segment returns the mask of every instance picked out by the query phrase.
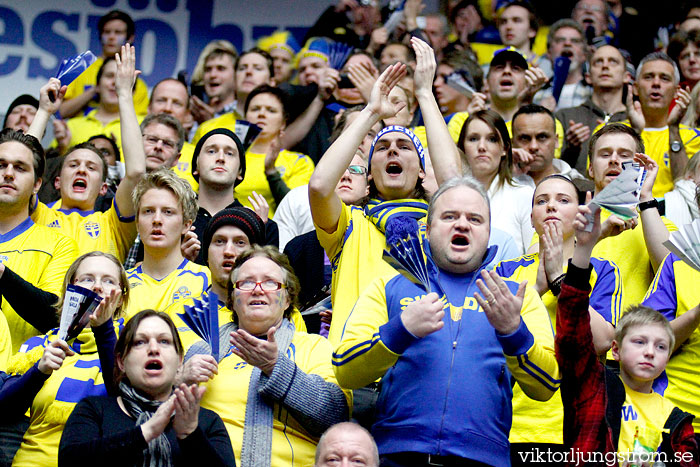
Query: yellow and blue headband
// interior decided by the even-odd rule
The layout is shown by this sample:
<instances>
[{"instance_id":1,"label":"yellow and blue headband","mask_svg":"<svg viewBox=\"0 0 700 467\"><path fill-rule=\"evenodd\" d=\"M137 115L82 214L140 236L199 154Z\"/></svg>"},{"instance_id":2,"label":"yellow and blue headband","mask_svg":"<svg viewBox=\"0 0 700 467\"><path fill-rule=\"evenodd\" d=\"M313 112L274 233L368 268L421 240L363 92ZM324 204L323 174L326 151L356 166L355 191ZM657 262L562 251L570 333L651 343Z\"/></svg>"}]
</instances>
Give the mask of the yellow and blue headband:
<instances>
[{"instance_id":1,"label":"yellow and blue headband","mask_svg":"<svg viewBox=\"0 0 700 467\"><path fill-rule=\"evenodd\" d=\"M417 136L409 129L405 127L396 125L391 125L384 128L377 134L372 142L370 149L368 161L368 169L371 168L371 161L376 144L383 135L392 132L399 132L405 134L412 142L417 152L420 162L421 168L425 171L425 149Z\"/></svg>"}]
</instances>

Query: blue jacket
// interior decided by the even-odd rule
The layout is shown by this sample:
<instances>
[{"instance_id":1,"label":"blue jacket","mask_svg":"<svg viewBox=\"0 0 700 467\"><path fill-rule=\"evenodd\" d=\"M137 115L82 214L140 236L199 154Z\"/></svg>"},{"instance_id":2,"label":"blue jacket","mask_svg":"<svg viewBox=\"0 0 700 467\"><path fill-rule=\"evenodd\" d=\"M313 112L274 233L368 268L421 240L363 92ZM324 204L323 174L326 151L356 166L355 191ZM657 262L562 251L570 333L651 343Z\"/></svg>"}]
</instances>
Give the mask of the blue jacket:
<instances>
[{"instance_id":1,"label":"blue jacket","mask_svg":"<svg viewBox=\"0 0 700 467\"><path fill-rule=\"evenodd\" d=\"M532 397L547 400L558 387L558 371L553 348L553 331L547 312L534 290L528 289L521 312L522 319L519 328L511 335L499 335L491 325L473 295L479 290L476 285L481 269L468 274L452 274L436 268L426 247L431 275L431 290L437 292L445 303L445 327L421 339L409 334L399 316L408 304L427 294L423 290L399 274L387 280L380 279L367 289L357 302L346 324L341 344L334 354L334 367L340 384L352 387L362 386L382 376L381 392L378 400L376 422L372 430L381 454L407 451L463 457L495 465L510 465L508 435L511 423L511 375L515 377ZM490 248L482 265L487 265L495 253L495 248ZM513 295L517 292L518 283L506 282Z\"/></svg>"}]
</instances>

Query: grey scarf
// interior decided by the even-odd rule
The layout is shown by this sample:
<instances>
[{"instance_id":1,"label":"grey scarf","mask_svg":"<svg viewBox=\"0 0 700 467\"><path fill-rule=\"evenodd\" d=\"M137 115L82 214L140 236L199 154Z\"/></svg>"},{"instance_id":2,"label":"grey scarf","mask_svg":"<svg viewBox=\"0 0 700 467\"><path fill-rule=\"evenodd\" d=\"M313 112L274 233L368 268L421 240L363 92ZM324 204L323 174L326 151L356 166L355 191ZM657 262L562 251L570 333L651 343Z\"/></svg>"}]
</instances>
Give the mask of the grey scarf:
<instances>
[{"instance_id":1,"label":"grey scarf","mask_svg":"<svg viewBox=\"0 0 700 467\"><path fill-rule=\"evenodd\" d=\"M271 463L273 422L273 412L274 406L264 401L259 394L260 389L263 384L261 380L262 371L258 368L253 368L250 379L246 407L241 458L241 467L270 467ZM284 356L294 337L295 327L285 317L275 333L275 337L278 347L278 353ZM220 349L219 362L228 354L231 348L229 334L239 328L236 324L230 322L220 326ZM195 354L211 354L210 345L203 341L199 341L191 346L186 355L185 360Z\"/></svg>"},{"instance_id":2,"label":"grey scarf","mask_svg":"<svg viewBox=\"0 0 700 467\"><path fill-rule=\"evenodd\" d=\"M126 409L131 416L136 419L135 425L139 426L148 421L163 402L147 399L140 395L134 388L122 381L119 385L120 394ZM143 467L157 467L172 466L172 461L171 448L169 443L165 434L161 433L160 435L149 442L147 447L144 451Z\"/></svg>"},{"instance_id":3,"label":"grey scarf","mask_svg":"<svg viewBox=\"0 0 700 467\"><path fill-rule=\"evenodd\" d=\"M273 405L264 401L258 393L262 385L261 378L262 371L258 368L254 368L250 378L246 408L241 458L241 467L269 467L271 463L273 420ZM278 351L280 355L284 355L292 340L295 330L294 326L287 319L283 319L282 323L275 333L275 339L278 345Z\"/></svg>"}]
</instances>

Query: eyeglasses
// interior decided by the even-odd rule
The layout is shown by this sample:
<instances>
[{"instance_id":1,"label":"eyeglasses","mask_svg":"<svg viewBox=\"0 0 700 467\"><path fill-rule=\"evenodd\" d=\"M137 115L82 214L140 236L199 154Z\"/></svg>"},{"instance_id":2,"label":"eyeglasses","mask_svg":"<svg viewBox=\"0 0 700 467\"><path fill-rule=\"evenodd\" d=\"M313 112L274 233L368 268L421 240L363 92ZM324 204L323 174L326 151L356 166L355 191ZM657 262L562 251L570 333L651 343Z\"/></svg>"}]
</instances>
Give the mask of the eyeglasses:
<instances>
[{"instance_id":1,"label":"eyeglasses","mask_svg":"<svg viewBox=\"0 0 700 467\"><path fill-rule=\"evenodd\" d=\"M177 147L177 143L171 140L162 138L157 136L153 135L144 134L143 137L145 142L155 147L160 141L164 147L170 150L174 151Z\"/></svg>"},{"instance_id":2,"label":"eyeglasses","mask_svg":"<svg viewBox=\"0 0 700 467\"><path fill-rule=\"evenodd\" d=\"M575 9L594 12L599 13L603 13L604 9L598 6L592 5L580 4L575 6Z\"/></svg>"},{"instance_id":3,"label":"eyeglasses","mask_svg":"<svg viewBox=\"0 0 700 467\"><path fill-rule=\"evenodd\" d=\"M274 280L267 280L259 282L250 280L235 281L234 288L241 291L250 292L254 291L256 287L260 286L261 290L265 292L272 292L277 291L283 288L286 288L286 285Z\"/></svg>"},{"instance_id":4,"label":"eyeglasses","mask_svg":"<svg viewBox=\"0 0 700 467\"><path fill-rule=\"evenodd\" d=\"M555 37L554 36L553 41L556 45L560 45L568 41L575 45L579 45L583 43L583 39L579 38L556 37Z\"/></svg>"},{"instance_id":5,"label":"eyeglasses","mask_svg":"<svg viewBox=\"0 0 700 467\"><path fill-rule=\"evenodd\" d=\"M367 173L367 168L359 165L349 165L347 169L350 174L359 175L363 175Z\"/></svg>"}]
</instances>

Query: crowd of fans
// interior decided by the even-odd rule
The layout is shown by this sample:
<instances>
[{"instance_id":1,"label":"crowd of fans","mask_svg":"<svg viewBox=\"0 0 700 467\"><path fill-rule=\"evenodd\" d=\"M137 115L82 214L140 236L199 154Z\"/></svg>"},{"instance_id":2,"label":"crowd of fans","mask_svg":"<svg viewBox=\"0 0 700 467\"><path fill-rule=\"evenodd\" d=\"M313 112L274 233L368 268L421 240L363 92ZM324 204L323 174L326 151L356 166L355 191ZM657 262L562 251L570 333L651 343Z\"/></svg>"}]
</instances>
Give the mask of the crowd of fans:
<instances>
[{"instance_id":1,"label":"crowd of fans","mask_svg":"<svg viewBox=\"0 0 700 467\"><path fill-rule=\"evenodd\" d=\"M568 16L546 25L531 0L447 1L446 11L427 12L421 1L340 0L321 15L302 40L281 29L241 52L223 37L205 46L192 73L162 80L149 91L135 66L134 21L117 9L99 19L102 55L69 85L52 77L36 96L19 95L7 109L0 142L0 466L141 465L337 466L700 465L700 350L700 272L668 249L669 234L700 218L700 2L683 2L675 24L649 31L647 19L620 0L578 0ZM589 203L627 169L644 170L634 217ZM79 335L63 340L61 311L70 307L77 285L102 298ZM206 330L193 324L196 315L216 324ZM40 146L48 126L55 139L47 148Z\"/></svg>"}]
</instances>

